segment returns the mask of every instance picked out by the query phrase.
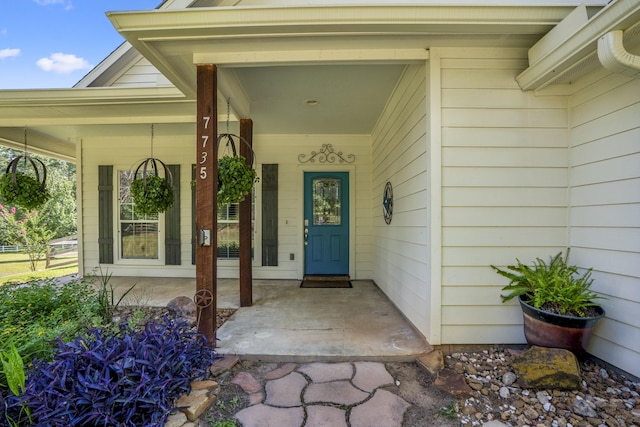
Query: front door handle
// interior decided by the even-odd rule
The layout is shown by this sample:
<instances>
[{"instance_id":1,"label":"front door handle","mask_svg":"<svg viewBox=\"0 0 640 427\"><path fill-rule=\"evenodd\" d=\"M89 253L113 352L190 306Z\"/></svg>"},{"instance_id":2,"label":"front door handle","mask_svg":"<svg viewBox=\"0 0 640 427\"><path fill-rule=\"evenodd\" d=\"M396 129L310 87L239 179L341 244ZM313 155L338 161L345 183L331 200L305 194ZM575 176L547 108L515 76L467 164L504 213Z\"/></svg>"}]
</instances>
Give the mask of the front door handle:
<instances>
[{"instance_id":1,"label":"front door handle","mask_svg":"<svg viewBox=\"0 0 640 427\"><path fill-rule=\"evenodd\" d=\"M304 231L304 244L305 246L308 245L308 235L309 231L308 228L305 228Z\"/></svg>"}]
</instances>

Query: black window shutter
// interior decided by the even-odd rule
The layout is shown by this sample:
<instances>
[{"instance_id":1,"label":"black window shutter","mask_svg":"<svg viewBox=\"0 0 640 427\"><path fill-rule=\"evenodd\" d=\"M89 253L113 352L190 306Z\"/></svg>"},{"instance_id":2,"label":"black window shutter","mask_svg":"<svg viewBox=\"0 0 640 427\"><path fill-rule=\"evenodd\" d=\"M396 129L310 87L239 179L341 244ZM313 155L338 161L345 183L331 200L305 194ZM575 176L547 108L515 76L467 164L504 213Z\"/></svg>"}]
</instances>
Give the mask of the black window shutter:
<instances>
[{"instance_id":1,"label":"black window shutter","mask_svg":"<svg viewBox=\"0 0 640 427\"><path fill-rule=\"evenodd\" d=\"M171 174L173 179L174 201L172 207L165 212L165 265L181 265L180 214L180 165L166 165Z\"/></svg>"},{"instance_id":2,"label":"black window shutter","mask_svg":"<svg viewBox=\"0 0 640 427\"><path fill-rule=\"evenodd\" d=\"M262 185L262 266L278 266L278 164L263 164L261 181Z\"/></svg>"},{"instance_id":3,"label":"black window shutter","mask_svg":"<svg viewBox=\"0 0 640 427\"><path fill-rule=\"evenodd\" d=\"M98 232L99 264L113 264L114 260L114 234L113 211L113 166L109 165L98 165L98 198L98 217L99 225Z\"/></svg>"}]
</instances>

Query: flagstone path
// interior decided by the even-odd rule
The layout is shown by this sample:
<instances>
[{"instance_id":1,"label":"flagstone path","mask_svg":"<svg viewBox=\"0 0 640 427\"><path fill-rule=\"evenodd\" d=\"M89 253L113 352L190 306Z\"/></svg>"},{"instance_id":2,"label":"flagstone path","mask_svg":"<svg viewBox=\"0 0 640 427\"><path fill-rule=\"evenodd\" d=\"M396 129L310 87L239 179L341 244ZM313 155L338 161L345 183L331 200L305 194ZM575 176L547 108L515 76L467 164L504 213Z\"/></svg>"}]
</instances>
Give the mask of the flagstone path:
<instances>
[{"instance_id":1,"label":"flagstone path","mask_svg":"<svg viewBox=\"0 0 640 427\"><path fill-rule=\"evenodd\" d=\"M395 394L382 388L394 385L394 380L383 363L373 362L346 362L342 363L311 363L300 365L292 363L284 365L266 374L264 386L248 372L240 372L231 382L238 385L249 395L251 405L237 413L236 417L243 427L317 427L323 426L342 427L401 427L404 413L411 405Z\"/></svg>"}]
</instances>

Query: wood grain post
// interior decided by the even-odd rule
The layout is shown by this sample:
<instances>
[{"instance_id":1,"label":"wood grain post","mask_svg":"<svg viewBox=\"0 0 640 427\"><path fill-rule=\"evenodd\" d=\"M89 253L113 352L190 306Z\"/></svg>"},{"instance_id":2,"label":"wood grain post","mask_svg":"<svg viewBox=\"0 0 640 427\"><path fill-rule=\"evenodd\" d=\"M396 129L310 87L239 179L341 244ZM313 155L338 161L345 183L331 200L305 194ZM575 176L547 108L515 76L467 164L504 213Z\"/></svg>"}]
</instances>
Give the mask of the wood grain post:
<instances>
[{"instance_id":1,"label":"wood grain post","mask_svg":"<svg viewBox=\"0 0 640 427\"><path fill-rule=\"evenodd\" d=\"M239 205L239 264L240 270L239 274L240 290L240 307L252 306L252 255L251 240L252 226L251 222L252 196L250 193ZM240 154L245 158L247 163L256 166L252 151L253 123L251 119L240 119L240 137L246 141L248 145L241 142L240 147Z\"/></svg>"},{"instance_id":2,"label":"wood grain post","mask_svg":"<svg viewBox=\"0 0 640 427\"><path fill-rule=\"evenodd\" d=\"M206 336L210 343L215 346L216 340L217 280L217 180L218 173L217 156L218 151L217 142L217 128L218 120L216 96L217 92L217 66L209 64L197 65L197 126L196 151L196 304L198 299L212 301L209 305L200 310L198 328L198 332ZM207 229L209 234L208 242L203 240L203 234Z\"/></svg>"}]
</instances>

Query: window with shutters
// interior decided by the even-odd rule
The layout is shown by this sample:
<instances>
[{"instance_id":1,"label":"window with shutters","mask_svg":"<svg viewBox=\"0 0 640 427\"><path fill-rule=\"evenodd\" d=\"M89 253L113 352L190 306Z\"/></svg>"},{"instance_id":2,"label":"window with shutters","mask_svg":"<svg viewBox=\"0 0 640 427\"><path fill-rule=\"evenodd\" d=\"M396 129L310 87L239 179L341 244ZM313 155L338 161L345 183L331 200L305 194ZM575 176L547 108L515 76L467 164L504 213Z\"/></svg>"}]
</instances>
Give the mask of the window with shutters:
<instances>
[{"instance_id":1,"label":"window with shutters","mask_svg":"<svg viewBox=\"0 0 640 427\"><path fill-rule=\"evenodd\" d=\"M160 244L160 214L148 215L140 214L136 209L135 204L130 192L130 185L134 178L134 172L128 170L124 171L120 170L118 176L118 223L119 245L119 259L124 260L134 259L137 260L145 259L152 260L158 260L162 259L164 245Z\"/></svg>"}]
</instances>

